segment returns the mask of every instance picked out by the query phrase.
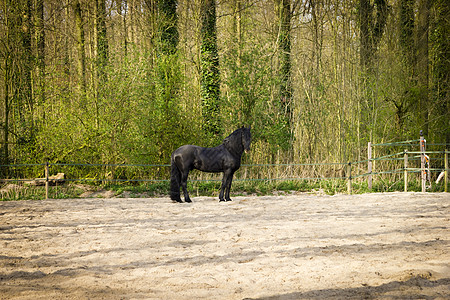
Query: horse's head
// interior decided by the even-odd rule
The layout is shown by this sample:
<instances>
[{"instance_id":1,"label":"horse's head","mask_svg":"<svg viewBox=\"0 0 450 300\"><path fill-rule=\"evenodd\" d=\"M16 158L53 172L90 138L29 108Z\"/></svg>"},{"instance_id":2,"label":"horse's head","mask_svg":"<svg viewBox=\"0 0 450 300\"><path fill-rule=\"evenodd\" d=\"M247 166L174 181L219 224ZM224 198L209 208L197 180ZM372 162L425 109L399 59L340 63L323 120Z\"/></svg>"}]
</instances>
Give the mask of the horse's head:
<instances>
[{"instance_id":1,"label":"horse's head","mask_svg":"<svg viewBox=\"0 0 450 300\"><path fill-rule=\"evenodd\" d=\"M248 128L243 127L234 131L234 132L224 139L223 143L228 150L233 153L240 155L245 151L246 152L250 150L251 136L250 127Z\"/></svg>"},{"instance_id":2,"label":"horse's head","mask_svg":"<svg viewBox=\"0 0 450 300\"><path fill-rule=\"evenodd\" d=\"M251 138L251 128L250 126L247 128L243 127L241 128L242 132L242 144L244 148L244 151L247 152L250 150Z\"/></svg>"}]
</instances>

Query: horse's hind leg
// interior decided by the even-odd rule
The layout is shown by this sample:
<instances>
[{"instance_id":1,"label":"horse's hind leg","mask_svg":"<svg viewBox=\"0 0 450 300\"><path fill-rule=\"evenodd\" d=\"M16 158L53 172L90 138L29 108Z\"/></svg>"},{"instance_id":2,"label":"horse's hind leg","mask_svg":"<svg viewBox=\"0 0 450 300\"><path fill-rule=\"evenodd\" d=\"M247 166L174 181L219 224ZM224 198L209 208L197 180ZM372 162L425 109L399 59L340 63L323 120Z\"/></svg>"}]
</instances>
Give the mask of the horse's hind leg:
<instances>
[{"instance_id":1,"label":"horse's hind leg","mask_svg":"<svg viewBox=\"0 0 450 300\"><path fill-rule=\"evenodd\" d=\"M224 197L224 193L226 184L226 178L227 176L225 171L223 174L222 182L219 195L219 202L223 202L225 201Z\"/></svg>"},{"instance_id":2,"label":"horse's hind leg","mask_svg":"<svg viewBox=\"0 0 450 300\"><path fill-rule=\"evenodd\" d=\"M188 194L187 187L188 172L189 174L188 170L187 172L183 172L182 176L181 177L181 186L184 194L185 202L189 202L188 203L192 202Z\"/></svg>"}]
</instances>

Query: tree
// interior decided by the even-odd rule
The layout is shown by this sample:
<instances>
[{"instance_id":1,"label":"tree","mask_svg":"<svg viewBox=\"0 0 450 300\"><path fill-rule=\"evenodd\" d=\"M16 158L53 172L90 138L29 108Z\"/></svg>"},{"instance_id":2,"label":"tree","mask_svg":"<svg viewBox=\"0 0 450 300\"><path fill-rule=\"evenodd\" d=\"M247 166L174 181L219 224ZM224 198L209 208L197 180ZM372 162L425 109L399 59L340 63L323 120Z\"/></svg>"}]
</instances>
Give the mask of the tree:
<instances>
[{"instance_id":1,"label":"tree","mask_svg":"<svg viewBox=\"0 0 450 300\"><path fill-rule=\"evenodd\" d=\"M399 46L399 54L398 54L400 63L398 67L398 72L399 82L404 82L404 84L396 87L399 91L397 96L391 97L385 97L385 100L393 104L395 110L397 129L403 132L406 130L405 125L406 117L413 107L416 102L416 96L415 61L415 52L414 33L415 25L414 6L415 0L400 0L398 4L398 30L397 28L398 40L394 43Z\"/></svg>"},{"instance_id":2,"label":"tree","mask_svg":"<svg viewBox=\"0 0 450 300\"><path fill-rule=\"evenodd\" d=\"M276 8L278 19L278 39L277 37L279 56L279 82L280 86L279 97L280 101L287 123L288 130L290 130L291 124L292 89L291 66L291 4L290 0L276 0Z\"/></svg>"},{"instance_id":3,"label":"tree","mask_svg":"<svg viewBox=\"0 0 450 300\"><path fill-rule=\"evenodd\" d=\"M102 81L106 80L105 74L105 70L108 60L108 43L106 25L106 13L105 0L96 0L95 2L96 20L95 18L96 23L97 49L97 64L98 80Z\"/></svg>"},{"instance_id":4,"label":"tree","mask_svg":"<svg viewBox=\"0 0 450 300\"><path fill-rule=\"evenodd\" d=\"M44 160L104 163L167 163L171 151L181 144L194 143L214 145L221 139L221 135L243 125L254 127L254 147L247 159L259 163L290 162L342 161L365 156L364 150L366 141L379 142L413 138L421 126L432 142L450 141L449 108L449 9L446 0L357 0L351 1L329 0L224 0L114 0L62 0L0 0L0 150L2 163L40 163Z\"/></svg>"},{"instance_id":5,"label":"tree","mask_svg":"<svg viewBox=\"0 0 450 300\"><path fill-rule=\"evenodd\" d=\"M45 100L45 41L44 18L44 0L35 0L35 17L34 15L35 23L34 25L35 29L35 38L36 60L36 69L35 73L36 91L36 96L38 104L42 105ZM43 117L45 120L45 111Z\"/></svg>"},{"instance_id":6,"label":"tree","mask_svg":"<svg viewBox=\"0 0 450 300\"><path fill-rule=\"evenodd\" d=\"M400 0L400 9L399 16L400 24L399 37L399 41L404 58L404 62L406 66L414 65L414 28L414 0ZM413 67L408 69L413 70Z\"/></svg>"},{"instance_id":7,"label":"tree","mask_svg":"<svg viewBox=\"0 0 450 300\"><path fill-rule=\"evenodd\" d=\"M26 0L19 4L22 19L21 21L20 40L22 53L19 60L21 69L17 74L20 79L14 83L19 85L17 91L19 101L23 101L22 105L22 109L19 110L20 118L20 123L21 129L17 133L19 136L19 143L23 146L30 146L31 150L34 143L35 136L34 115L35 104L34 106L32 79L33 65L32 34L32 0ZM29 152L29 149L24 150Z\"/></svg>"},{"instance_id":8,"label":"tree","mask_svg":"<svg viewBox=\"0 0 450 300\"><path fill-rule=\"evenodd\" d=\"M178 22L177 11L177 0L158 0L158 9L159 15L158 22L160 38L160 45L159 43L160 51L168 55L175 54L177 47L179 39L178 28L177 29Z\"/></svg>"},{"instance_id":9,"label":"tree","mask_svg":"<svg viewBox=\"0 0 450 300\"><path fill-rule=\"evenodd\" d=\"M157 105L158 116L155 117L159 120L156 129L157 138L160 142L158 146L161 160L164 160L174 149L173 145L180 133L179 100L179 91L181 83L180 73L180 68L178 60L177 48L179 39L178 29L177 0L158 0L156 10L157 31L155 45L156 58L154 66L155 72L156 93L155 98Z\"/></svg>"},{"instance_id":10,"label":"tree","mask_svg":"<svg viewBox=\"0 0 450 300\"><path fill-rule=\"evenodd\" d=\"M450 35L450 27L449 23L450 17L450 7L446 0L439 0L434 2L434 20L430 37L431 45L431 56L433 63L433 88L436 107L436 118L437 122L435 130L439 141L450 144L450 58L450 39L448 38Z\"/></svg>"},{"instance_id":11,"label":"tree","mask_svg":"<svg viewBox=\"0 0 450 300\"><path fill-rule=\"evenodd\" d=\"M3 91L2 104L3 113L1 127L3 132L2 137L2 146L0 158L0 164L8 165L10 161L9 149L10 137L10 130L11 96L12 86L11 78L13 66L12 59L13 55L12 51L14 48L12 47L13 43L15 24L13 10L12 12L13 7L9 1L4 1L2 8L3 15L1 27L3 32L3 42L1 45L1 51L2 65L1 65L3 84L2 83ZM0 176L7 178L10 170L6 167L2 167L1 170Z\"/></svg>"},{"instance_id":12,"label":"tree","mask_svg":"<svg viewBox=\"0 0 450 300\"><path fill-rule=\"evenodd\" d=\"M379 44L383 35L387 20L388 13L386 0L375 0L372 5L371 0L359 0L359 18L360 40L360 66L362 70L361 83L361 100L360 123L362 128L357 132L363 132L365 136L363 141L372 140L376 122L376 111L378 107L378 101L377 90L372 87L376 85L377 79L377 73L375 64L378 60L377 56Z\"/></svg>"},{"instance_id":13,"label":"tree","mask_svg":"<svg viewBox=\"0 0 450 300\"><path fill-rule=\"evenodd\" d=\"M375 55L386 25L388 13L388 8L386 0L375 0L373 5L370 0L359 0L359 10L360 38L361 42L360 57L361 64L365 69L366 71L370 71L372 64ZM375 8L376 12L374 13Z\"/></svg>"},{"instance_id":14,"label":"tree","mask_svg":"<svg viewBox=\"0 0 450 300\"><path fill-rule=\"evenodd\" d=\"M220 112L220 85L219 62L219 58L217 46L216 17L216 4L215 0L201 0L201 43L200 90L202 107L203 125L204 130L211 140L214 140L214 136L218 136L221 131L219 110Z\"/></svg>"},{"instance_id":15,"label":"tree","mask_svg":"<svg viewBox=\"0 0 450 300\"><path fill-rule=\"evenodd\" d=\"M78 84L78 95L80 100L81 106L85 108L86 86L86 66L85 43L85 35L83 26L84 22L80 0L75 0L73 4L73 8L75 21L76 40L77 56L77 62Z\"/></svg>"},{"instance_id":16,"label":"tree","mask_svg":"<svg viewBox=\"0 0 450 300\"><path fill-rule=\"evenodd\" d=\"M419 95L419 106L418 104L420 118L419 122L425 136L428 136L429 130L429 91L428 84L429 78L428 73L429 75L428 39L430 4L429 0L419 0L418 18L417 35L416 41L417 47L417 74L418 82L417 80Z\"/></svg>"}]
</instances>

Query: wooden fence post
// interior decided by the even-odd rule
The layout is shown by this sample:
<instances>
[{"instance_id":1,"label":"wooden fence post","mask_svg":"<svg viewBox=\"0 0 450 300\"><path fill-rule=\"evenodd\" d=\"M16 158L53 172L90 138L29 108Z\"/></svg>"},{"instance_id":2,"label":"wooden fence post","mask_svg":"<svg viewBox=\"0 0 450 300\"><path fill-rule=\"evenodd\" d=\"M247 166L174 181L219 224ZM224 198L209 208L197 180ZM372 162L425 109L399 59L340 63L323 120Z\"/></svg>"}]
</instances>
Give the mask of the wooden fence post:
<instances>
[{"instance_id":1,"label":"wooden fence post","mask_svg":"<svg viewBox=\"0 0 450 300\"><path fill-rule=\"evenodd\" d=\"M448 167L449 169L448 162L448 153L449 153L448 149L445 150L444 163L444 169L445 167L444 174L444 191L447 192L448 190L447 186L448 184Z\"/></svg>"},{"instance_id":2,"label":"wooden fence post","mask_svg":"<svg viewBox=\"0 0 450 300\"><path fill-rule=\"evenodd\" d=\"M426 179L425 160L425 140L423 136L422 131L420 131L420 143L421 161L421 190L423 193L426 192Z\"/></svg>"},{"instance_id":3,"label":"wooden fence post","mask_svg":"<svg viewBox=\"0 0 450 300\"><path fill-rule=\"evenodd\" d=\"M372 189L372 149L371 142L368 142L368 177L368 186L370 192Z\"/></svg>"},{"instance_id":4,"label":"wooden fence post","mask_svg":"<svg viewBox=\"0 0 450 300\"><path fill-rule=\"evenodd\" d=\"M49 192L49 164L50 163L46 162L45 167L45 190L46 200L48 200L49 196L48 198Z\"/></svg>"},{"instance_id":5,"label":"wooden fence post","mask_svg":"<svg viewBox=\"0 0 450 300\"><path fill-rule=\"evenodd\" d=\"M408 188L408 170L407 172L408 164L408 151L406 148L404 151L404 192L407 192Z\"/></svg>"},{"instance_id":6,"label":"wooden fence post","mask_svg":"<svg viewBox=\"0 0 450 300\"><path fill-rule=\"evenodd\" d=\"M349 162L348 165L348 188L347 186L348 190L348 194L351 195L352 191L351 182L352 177L351 176L351 162Z\"/></svg>"}]
</instances>

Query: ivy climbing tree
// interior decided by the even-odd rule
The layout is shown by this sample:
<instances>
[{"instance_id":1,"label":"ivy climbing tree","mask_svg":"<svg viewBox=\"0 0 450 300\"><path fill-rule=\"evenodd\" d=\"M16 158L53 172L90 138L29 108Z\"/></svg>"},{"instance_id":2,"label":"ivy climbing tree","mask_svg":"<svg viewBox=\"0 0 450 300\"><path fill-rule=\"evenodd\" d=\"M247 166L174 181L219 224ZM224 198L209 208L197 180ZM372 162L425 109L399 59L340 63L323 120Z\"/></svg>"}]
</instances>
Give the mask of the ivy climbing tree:
<instances>
[{"instance_id":1,"label":"ivy climbing tree","mask_svg":"<svg viewBox=\"0 0 450 300\"><path fill-rule=\"evenodd\" d=\"M209 140L214 140L214 136L218 136L221 131L219 110L220 104L220 85L219 62L219 58L217 46L216 17L216 4L215 0L202 0L201 3L201 62L200 70L201 74L200 79L200 89L203 121L204 121L203 127L206 135L210 137Z\"/></svg>"}]
</instances>

